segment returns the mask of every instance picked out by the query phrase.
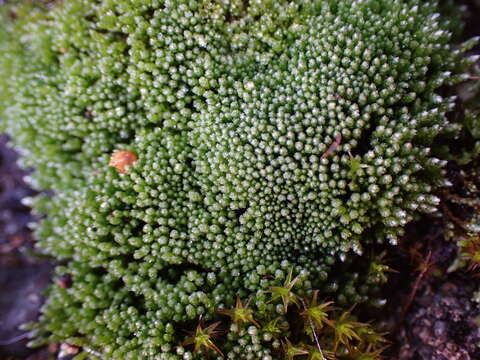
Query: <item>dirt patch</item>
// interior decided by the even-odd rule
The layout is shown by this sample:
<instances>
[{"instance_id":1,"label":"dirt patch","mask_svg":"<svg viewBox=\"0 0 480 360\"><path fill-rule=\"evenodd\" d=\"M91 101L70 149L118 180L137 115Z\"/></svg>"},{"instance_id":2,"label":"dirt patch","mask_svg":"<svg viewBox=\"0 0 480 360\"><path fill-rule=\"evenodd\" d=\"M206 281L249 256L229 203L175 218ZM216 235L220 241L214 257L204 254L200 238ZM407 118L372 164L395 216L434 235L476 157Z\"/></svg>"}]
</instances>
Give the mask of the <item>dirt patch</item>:
<instances>
[{"instance_id":1,"label":"dirt patch","mask_svg":"<svg viewBox=\"0 0 480 360\"><path fill-rule=\"evenodd\" d=\"M27 358L31 360L35 359L47 359L41 355L44 351L36 351L26 348L28 334L18 328L23 323L35 320L38 315L39 309L44 300L43 291L50 281L52 264L44 259L32 256L33 244L32 236L27 224L35 220L28 208L21 203L22 198L33 195L34 191L22 180L27 172L20 170L16 164L17 154L6 146L7 138L0 135L0 290L0 342L0 359L6 359Z\"/></svg>"}]
</instances>

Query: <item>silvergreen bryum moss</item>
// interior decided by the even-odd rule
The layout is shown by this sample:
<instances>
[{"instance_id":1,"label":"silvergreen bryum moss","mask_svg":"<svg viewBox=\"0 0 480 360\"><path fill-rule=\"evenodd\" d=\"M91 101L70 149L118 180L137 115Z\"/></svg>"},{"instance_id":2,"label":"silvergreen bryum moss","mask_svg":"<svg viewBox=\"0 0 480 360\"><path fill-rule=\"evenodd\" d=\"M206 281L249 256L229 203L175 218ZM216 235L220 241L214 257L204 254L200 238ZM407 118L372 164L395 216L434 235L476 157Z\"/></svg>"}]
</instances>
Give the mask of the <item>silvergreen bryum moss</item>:
<instances>
[{"instance_id":1,"label":"silvergreen bryum moss","mask_svg":"<svg viewBox=\"0 0 480 360\"><path fill-rule=\"evenodd\" d=\"M404 225L422 213L435 212L439 199L431 191L445 184L442 167L446 161L433 155L436 135L454 133L459 125L449 123L446 116L456 102L444 89L466 79L465 68L475 60L462 55L475 41L453 46L459 25L459 8L439 5L439 1L405 0L97 0L69 0L42 6L30 4L3 6L0 30L0 130L10 133L23 154L22 165L36 169L29 180L36 188L49 191L30 201L38 213L47 215L36 227L36 236L45 252L70 262L57 272L72 275L72 287L51 285L36 336L51 341L80 337L107 359L194 359L202 357L178 346L185 339L184 326L190 321L214 319L216 309L234 306L236 296L253 298L251 308L260 315L283 310L267 300L266 290L284 282L290 270L300 277L294 286L301 295L315 288L343 305L373 300L369 294L378 281L352 264L365 258L377 243L396 243ZM269 341L245 339L231 334L222 346L228 359L271 359ZM114 151L131 151L138 159L121 173L108 164Z\"/></svg>"}]
</instances>

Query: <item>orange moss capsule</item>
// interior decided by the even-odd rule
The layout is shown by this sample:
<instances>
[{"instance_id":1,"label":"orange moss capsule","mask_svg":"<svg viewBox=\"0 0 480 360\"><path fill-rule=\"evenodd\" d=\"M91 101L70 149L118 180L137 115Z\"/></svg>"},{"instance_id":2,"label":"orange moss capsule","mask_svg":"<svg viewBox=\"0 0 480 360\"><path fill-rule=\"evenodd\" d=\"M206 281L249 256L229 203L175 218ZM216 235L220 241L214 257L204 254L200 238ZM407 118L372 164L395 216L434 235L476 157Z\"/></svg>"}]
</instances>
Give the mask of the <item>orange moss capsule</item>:
<instances>
[{"instance_id":1,"label":"orange moss capsule","mask_svg":"<svg viewBox=\"0 0 480 360\"><path fill-rule=\"evenodd\" d=\"M126 171L126 167L133 164L137 159L137 157L135 153L130 151L120 150L122 151L115 151L112 155L109 164L109 166L115 167L118 171L120 173L125 173Z\"/></svg>"},{"instance_id":2,"label":"orange moss capsule","mask_svg":"<svg viewBox=\"0 0 480 360\"><path fill-rule=\"evenodd\" d=\"M71 287L73 283L72 278L73 277L69 274L63 274L57 282L58 286L64 289L67 289Z\"/></svg>"}]
</instances>

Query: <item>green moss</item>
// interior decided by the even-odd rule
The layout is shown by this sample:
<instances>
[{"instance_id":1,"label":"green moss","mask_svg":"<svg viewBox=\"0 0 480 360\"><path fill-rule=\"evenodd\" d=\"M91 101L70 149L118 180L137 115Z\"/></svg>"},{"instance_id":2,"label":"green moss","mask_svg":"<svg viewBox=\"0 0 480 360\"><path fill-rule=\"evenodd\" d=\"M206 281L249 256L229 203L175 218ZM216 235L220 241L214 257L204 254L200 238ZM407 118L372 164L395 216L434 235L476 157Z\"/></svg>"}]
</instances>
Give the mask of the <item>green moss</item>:
<instances>
[{"instance_id":1,"label":"green moss","mask_svg":"<svg viewBox=\"0 0 480 360\"><path fill-rule=\"evenodd\" d=\"M42 248L59 258L72 260L58 272L72 274L73 287L66 289L53 285L40 322L41 332L50 341L83 336L94 349L109 358L189 359L175 350L181 339L182 324L200 318L213 319L217 308L233 306L236 297L254 296L255 310L268 314L279 309L265 300L265 291L284 282L290 269L300 276L298 293L307 294L314 286L343 305L375 300L372 294L379 282L369 277L370 257L360 256L375 243L396 243L404 225L422 213L435 211L439 201L431 191L445 182L442 172L445 161L431 154L435 136L456 130L444 116L454 107L454 97L443 97L441 89L465 79L463 72L468 62L451 42L459 19L443 16L437 3L417 0L315 1L235 1L77 0L61 2L45 10L23 5L9 6L1 26L0 87L0 128L13 135L23 152L23 165L37 169L30 180L36 187L54 191L54 197L43 195L33 201L38 212L49 215L35 229ZM139 159L122 174L108 164L115 150L133 151ZM270 345L261 343L254 354L269 352ZM17 19L8 20L10 9ZM233 337L230 347L241 341Z\"/></svg>"}]
</instances>

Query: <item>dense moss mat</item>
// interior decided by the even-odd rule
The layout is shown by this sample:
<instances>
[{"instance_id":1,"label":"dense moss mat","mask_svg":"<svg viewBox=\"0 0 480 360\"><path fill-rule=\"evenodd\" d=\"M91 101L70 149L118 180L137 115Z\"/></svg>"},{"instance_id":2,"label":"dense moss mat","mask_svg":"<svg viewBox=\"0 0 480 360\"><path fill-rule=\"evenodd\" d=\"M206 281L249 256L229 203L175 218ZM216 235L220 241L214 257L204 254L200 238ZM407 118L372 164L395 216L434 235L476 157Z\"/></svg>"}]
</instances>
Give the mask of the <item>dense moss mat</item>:
<instances>
[{"instance_id":1,"label":"dense moss mat","mask_svg":"<svg viewBox=\"0 0 480 360\"><path fill-rule=\"evenodd\" d=\"M51 341L77 337L109 359L189 359L202 356L177 347L185 337L181 330L190 320L215 318L215 309L233 306L236 296L253 298L252 307L260 317L283 316L281 308L268 301L265 291L284 282L290 270L299 277L294 286L300 296L315 288L343 305L376 300L372 294L382 278L371 274L372 249L376 243L395 243L405 224L425 212L434 212L439 201L431 190L446 183L441 170L446 161L434 155L433 142L436 136L454 134L460 126L448 122L446 116L456 100L440 90L466 79L464 70L473 60L462 55L474 42L456 46L451 43L459 23L458 16L440 15L446 5L418 0L312 1L236 1L74 0L43 7L33 3L5 6L0 33L0 129L13 135L23 151L23 165L37 169L30 179L37 189L51 190L55 196L42 195L31 201L37 211L48 216L35 229L43 250L70 263L57 271L72 275L72 287L52 286L39 326L39 337ZM267 359L272 356L271 341L259 341L250 333L232 333L222 343L228 358ZM134 160L122 171L108 164L116 151L128 152Z\"/></svg>"}]
</instances>

